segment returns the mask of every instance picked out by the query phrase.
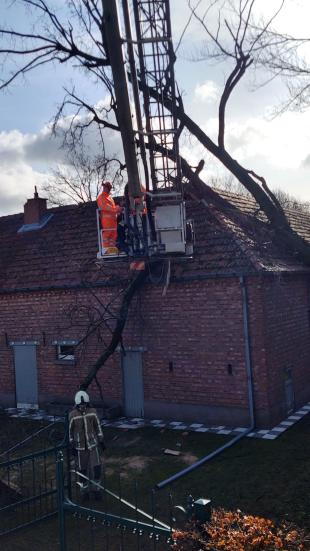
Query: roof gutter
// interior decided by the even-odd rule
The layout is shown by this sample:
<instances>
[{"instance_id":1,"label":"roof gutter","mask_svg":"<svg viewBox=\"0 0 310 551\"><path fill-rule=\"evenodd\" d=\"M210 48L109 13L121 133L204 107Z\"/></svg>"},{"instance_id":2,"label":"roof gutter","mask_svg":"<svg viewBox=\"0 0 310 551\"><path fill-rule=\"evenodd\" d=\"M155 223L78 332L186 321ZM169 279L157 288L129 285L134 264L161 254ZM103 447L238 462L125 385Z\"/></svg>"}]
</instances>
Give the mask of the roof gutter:
<instances>
[{"instance_id":1,"label":"roof gutter","mask_svg":"<svg viewBox=\"0 0 310 551\"><path fill-rule=\"evenodd\" d=\"M260 272L250 270L244 273L237 271L228 271L214 272L207 274L199 274L185 275L178 277L171 277L171 283L180 284L189 282L204 281L218 279L241 278L245 276L258 277L264 276L277 277L284 275L290 275L292 276L310 274L310 268L296 272L289 271L271 272L267 270L263 270ZM85 290L85 283L81 283L54 285L36 286L27 287L5 288L0 288L0 296L5 295L22 293L35 292L63 291L72 290ZM99 281L90 283L93 288L116 287L124 283L127 279L116 279L118 280Z\"/></svg>"},{"instance_id":2,"label":"roof gutter","mask_svg":"<svg viewBox=\"0 0 310 551\"><path fill-rule=\"evenodd\" d=\"M246 282L243 274L239 279L241 288L242 300L243 322L244 344L245 348L244 352L245 356L245 362L247 378L248 398L250 425L243 433L236 436L223 445L188 467L182 470L168 478L156 484L155 489L160 490L184 476L190 473L220 454L227 449L233 446L250 433L255 427L254 387L253 386L253 375L250 338L249 325L248 300Z\"/></svg>"},{"instance_id":3,"label":"roof gutter","mask_svg":"<svg viewBox=\"0 0 310 551\"><path fill-rule=\"evenodd\" d=\"M43 286L41 285L25 287L7 288L0 288L0 295L12 294L30 292L41 292L75 290L85 290L85 282L80 282L78 283L54 285L52 284ZM171 277L171 283L182 283L209 280L209 279L232 278L240 277L240 272L232 271L228 271L226 272L215 272L208 274L187 275L179 277ZM92 288L111 287L115 287L120 285L127 281L127 278L119 279L113 280L107 280L92 282L89 284ZM247 275L261 275L254 272L248 272Z\"/></svg>"}]
</instances>

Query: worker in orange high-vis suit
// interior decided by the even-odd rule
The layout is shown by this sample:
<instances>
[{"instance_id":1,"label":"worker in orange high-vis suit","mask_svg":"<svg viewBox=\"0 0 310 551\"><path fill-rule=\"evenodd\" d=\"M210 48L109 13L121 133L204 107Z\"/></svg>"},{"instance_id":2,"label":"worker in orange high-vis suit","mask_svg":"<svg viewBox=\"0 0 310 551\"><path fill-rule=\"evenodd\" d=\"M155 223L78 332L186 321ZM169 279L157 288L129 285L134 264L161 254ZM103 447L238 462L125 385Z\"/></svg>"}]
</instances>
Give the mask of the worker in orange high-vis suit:
<instances>
[{"instance_id":1,"label":"worker in orange high-vis suit","mask_svg":"<svg viewBox=\"0 0 310 551\"><path fill-rule=\"evenodd\" d=\"M118 254L118 249L116 245L117 239L117 216L121 209L115 203L110 193L113 185L107 181L102 181L102 191L97 199L97 203L100 210L100 218L102 230L102 254Z\"/></svg>"}]
</instances>

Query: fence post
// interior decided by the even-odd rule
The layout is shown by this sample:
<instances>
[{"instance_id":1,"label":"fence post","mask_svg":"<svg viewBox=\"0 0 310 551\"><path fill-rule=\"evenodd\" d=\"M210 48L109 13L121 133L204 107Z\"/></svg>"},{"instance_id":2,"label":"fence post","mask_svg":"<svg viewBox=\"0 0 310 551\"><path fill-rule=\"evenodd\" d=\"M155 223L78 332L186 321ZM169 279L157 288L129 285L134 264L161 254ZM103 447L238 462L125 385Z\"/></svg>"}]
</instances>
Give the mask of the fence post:
<instances>
[{"instance_id":1,"label":"fence post","mask_svg":"<svg viewBox=\"0 0 310 551\"><path fill-rule=\"evenodd\" d=\"M67 476L67 488L68 496L71 501L72 498L72 487L71 466L71 452L69 442L69 413L67 410L65 417L65 434L66 454Z\"/></svg>"},{"instance_id":2,"label":"fence post","mask_svg":"<svg viewBox=\"0 0 310 551\"><path fill-rule=\"evenodd\" d=\"M59 533L60 551L67 551L66 544L65 519L65 513L63 505L64 503L64 480L63 457L63 453L59 452L57 456L56 470L57 474L57 491L58 511L59 529Z\"/></svg>"}]
</instances>

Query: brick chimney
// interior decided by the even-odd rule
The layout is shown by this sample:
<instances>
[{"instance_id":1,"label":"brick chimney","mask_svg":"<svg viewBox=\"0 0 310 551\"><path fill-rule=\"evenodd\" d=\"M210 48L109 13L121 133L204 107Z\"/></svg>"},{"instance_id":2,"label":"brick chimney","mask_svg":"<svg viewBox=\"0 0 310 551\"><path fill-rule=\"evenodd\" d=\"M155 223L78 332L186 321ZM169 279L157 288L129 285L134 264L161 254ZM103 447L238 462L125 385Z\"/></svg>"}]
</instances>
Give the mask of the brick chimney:
<instances>
[{"instance_id":1,"label":"brick chimney","mask_svg":"<svg viewBox=\"0 0 310 551\"><path fill-rule=\"evenodd\" d=\"M48 200L44 198L40 198L37 191L37 187L35 186L34 198L28 199L24 207L24 224L27 225L37 223L38 225L48 210L46 204Z\"/></svg>"}]
</instances>

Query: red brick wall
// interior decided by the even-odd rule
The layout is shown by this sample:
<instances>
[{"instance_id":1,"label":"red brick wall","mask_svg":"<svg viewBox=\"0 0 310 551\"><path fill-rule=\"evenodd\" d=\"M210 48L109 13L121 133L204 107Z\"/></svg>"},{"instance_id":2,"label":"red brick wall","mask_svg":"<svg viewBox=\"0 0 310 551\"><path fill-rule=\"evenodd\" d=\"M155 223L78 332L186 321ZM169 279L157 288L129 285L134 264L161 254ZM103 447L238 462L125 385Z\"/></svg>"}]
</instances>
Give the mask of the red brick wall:
<instances>
[{"instance_id":1,"label":"red brick wall","mask_svg":"<svg viewBox=\"0 0 310 551\"><path fill-rule=\"evenodd\" d=\"M145 358L145 399L162 400L187 403L232 406L243 406L247 404L245 389L244 355L241 298L238 280L224 279L171 285L165 297L162 297L162 288L153 286L148 288L147 292L141 294L140 310L143 316L141 320L142 344L148 349ZM232 365L233 374L229 375L227 369L228 364ZM169 362L173 362L173 372L169 372Z\"/></svg>"},{"instance_id":2,"label":"red brick wall","mask_svg":"<svg viewBox=\"0 0 310 551\"><path fill-rule=\"evenodd\" d=\"M264 286L264 302L265 336L267 359L268 387L270 413L273 419L278 421L286 416L286 410L284 386L285 372L287 368L291 369L295 396L295 403L296 409L310 400L310 338L309 315L309 283L306 276L288 276L282 277L266 278Z\"/></svg>"},{"instance_id":3,"label":"red brick wall","mask_svg":"<svg viewBox=\"0 0 310 551\"><path fill-rule=\"evenodd\" d=\"M67 397L71 399L79 385L81 378L87 373L87 369L98 355L97 350L98 344L95 338L90 338L87 344L86 358L82 365L76 366L56 363L56 349L52 344L53 340L72 339L80 339L85 333L84 328L72 325L69 314L73 307L78 308L83 305L86 312L90 302L89 292L85 291L77 293L73 291L60 292L24 293L4 296L0 297L0 306L1 310L0 331L3 336L5 332L9 341L38 340L40 344L37 348L37 358L39 397L49 396L60 397ZM13 350L6 346L5 338L1 337L0 352L1 393L15 393L13 358ZM121 380L118 358L112 358L104 371L102 378L106 390L113 399L119 396ZM108 289L105 293L107 303L112 297L112 291ZM76 315L72 316L76 319Z\"/></svg>"},{"instance_id":4,"label":"red brick wall","mask_svg":"<svg viewBox=\"0 0 310 551\"><path fill-rule=\"evenodd\" d=\"M210 407L247 409L247 392L245 371L241 297L239 280L221 279L184 284L171 284L165 297L162 296L162 287L149 285L134 298L124 336L124 346L144 346L146 350L144 357L144 386L145 400L198 405L206 405ZM1 333L6 332L9 340L39 340L40 344L37 351L40 397L72 397L87 369L97 357L99 350L96 336L89 339L85 356L78 366L60 365L55 362L55 347L50 344L57 339L79 339L83 334L81 327L70 327L68 313L73 306L87 308L91 304L99 306L88 291L68 291L21 294L1 297L2 321ZM105 397L122 400L122 380L119 354L115 354L101 372L99 377ZM14 373L12 361L12 352L2 341L1 345L2 369L3 392L14 392ZM115 289L102 289L95 291L104 304L115 295ZM98 396L97 388L93 384L91 391ZM169 371L169 362L173 362L173 372ZM232 374L228 374L228 364L231 364ZM108 335L106 330L103 336L108 341Z\"/></svg>"},{"instance_id":5,"label":"red brick wall","mask_svg":"<svg viewBox=\"0 0 310 551\"><path fill-rule=\"evenodd\" d=\"M145 346L143 360L144 396L147 404L183 404L191 416L205 407L205 422L209 418L223 424L232 417L237 424L247 425L249 420L241 286L238 277L175 284L170 284L166 296L162 296L162 286L147 285L134 297L124 335L124 346ZM55 360L55 347L50 343L58 339L79 339L83 336L91 306L98 308L99 303L87 290L4 295L0 297L1 318L0 323L0 378L2 395L14 395L14 371L12 350L6 346L4 335L6 332L9 340L40 340L37 351L40 400L61 399L71 401L81 380L105 345L98 342L96 333L88 339L86 349L77 366L58 364ZM307 291L306 282L301 278L281 280L281 284L270 278L261 279L255 277L247 279L256 410L260 425L276 424L283 404L283 367L294 364L294 381L298 404L306 401L305 380L309 381L308 362L310 354ZM120 354L116 353L101 371L99 378L105 398L122 402L122 374L120 364ZM96 288L96 295L105 304L118 293L116 288ZM105 328L101 335L105 342L109 342L109 332ZM92 396L98 396L98 391L94 383L90 390ZM76 311L81 313L77 324ZM171 361L174 371L168 370ZM116 308L113 302L110 309ZM75 315L70 317L73 308Z\"/></svg>"}]
</instances>

